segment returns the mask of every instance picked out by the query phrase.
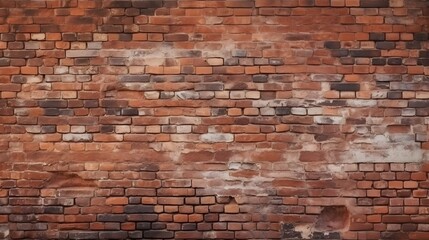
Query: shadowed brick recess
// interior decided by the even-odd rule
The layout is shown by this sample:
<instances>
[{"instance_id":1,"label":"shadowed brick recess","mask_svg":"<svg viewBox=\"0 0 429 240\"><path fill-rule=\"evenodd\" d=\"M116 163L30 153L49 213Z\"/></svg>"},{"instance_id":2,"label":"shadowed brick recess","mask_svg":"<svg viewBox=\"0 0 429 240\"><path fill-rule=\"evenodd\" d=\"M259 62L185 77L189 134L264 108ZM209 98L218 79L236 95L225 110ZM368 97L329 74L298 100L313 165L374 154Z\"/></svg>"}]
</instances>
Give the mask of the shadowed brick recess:
<instances>
[{"instance_id":1,"label":"shadowed brick recess","mask_svg":"<svg viewBox=\"0 0 429 240\"><path fill-rule=\"evenodd\" d=\"M429 239L429 132L429 1L422 0L0 0L0 239L401 239Z\"/></svg>"}]
</instances>

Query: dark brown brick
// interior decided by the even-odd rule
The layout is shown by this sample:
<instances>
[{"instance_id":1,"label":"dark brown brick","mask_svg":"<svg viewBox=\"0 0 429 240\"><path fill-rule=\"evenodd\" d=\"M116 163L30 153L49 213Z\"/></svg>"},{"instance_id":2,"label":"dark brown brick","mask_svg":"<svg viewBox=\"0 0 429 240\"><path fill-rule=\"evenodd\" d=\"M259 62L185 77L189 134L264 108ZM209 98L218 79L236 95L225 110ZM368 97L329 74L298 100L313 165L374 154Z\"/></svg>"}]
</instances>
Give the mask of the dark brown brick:
<instances>
[{"instance_id":1,"label":"dark brown brick","mask_svg":"<svg viewBox=\"0 0 429 240\"><path fill-rule=\"evenodd\" d=\"M80 231L78 232L70 232L69 235L69 239L98 239L98 232Z\"/></svg>"},{"instance_id":2,"label":"dark brown brick","mask_svg":"<svg viewBox=\"0 0 429 240\"><path fill-rule=\"evenodd\" d=\"M149 82L150 80L150 75L125 75L120 77L120 80L124 82Z\"/></svg>"},{"instance_id":3,"label":"dark brown brick","mask_svg":"<svg viewBox=\"0 0 429 240\"><path fill-rule=\"evenodd\" d=\"M277 107L275 110L276 115L280 116L289 115L291 114L291 108L289 107Z\"/></svg>"},{"instance_id":4,"label":"dark brown brick","mask_svg":"<svg viewBox=\"0 0 429 240\"><path fill-rule=\"evenodd\" d=\"M64 108L68 106L67 101L63 100L43 100L39 101L39 106L43 108Z\"/></svg>"},{"instance_id":5,"label":"dark brown brick","mask_svg":"<svg viewBox=\"0 0 429 240\"><path fill-rule=\"evenodd\" d=\"M412 108L424 108L429 107L429 100L413 100L409 101L409 102L408 106Z\"/></svg>"},{"instance_id":6,"label":"dark brown brick","mask_svg":"<svg viewBox=\"0 0 429 240\"><path fill-rule=\"evenodd\" d=\"M360 0L360 7L367 8L385 8L389 7L389 0Z\"/></svg>"},{"instance_id":7,"label":"dark brown brick","mask_svg":"<svg viewBox=\"0 0 429 240\"><path fill-rule=\"evenodd\" d=\"M384 41L385 39L385 33L369 33L369 40L374 41Z\"/></svg>"},{"instance_id":8,"label":"dark brown brick","mask_svg":"<svg viewBox=\"0 0 429 240\"><path fill-rule=\"evenodd\" d=\"M387 97L390 99L401 99L402 97L402 92L396 91L392 91L387 93Z\"/></svg>"},{"instance_id":9,"label":"dark brown brick","mask_svg":"<svg viewBox=\"0 0 429 240\"><path fill-rule=\"evenodd\" d=\"M41 133L55 133L56 131L56 126L52 125L48 125L46 126L42 126L41 129Z\"/></svg>"},{"instance_id":10,"label":"dark brown brick","mask_svg":"<svg viewBox=\"0 0 429 240\"><path fill-rule=\"evenodd\" d=\"M162 238L167 239L173 238L174 237L174 233L170 231L160 230L149 230L144 232L144 237L150 239L154 238L158 239Z\"/></svg>"},{"instance_id":11,"label":"dark brown brick","mask_svg":"<svg viewBox=\"0 0 429 240\"><path fill-rule=\"evenodd\" d=\"M99 239L127 239L128 237L128 233L125 231L101 231L99 234Z\"/></svg>"},{"instance_id":12,"label":"dark brown brick","mask_svg":"<svg viewBox=\"0 0 429 240\"><path fill-rule=\"evenodd\" d=\"M139 114L139 110L136 108L124 108L126 109L121 109L121 115L124 116L138 116Z\"/></svg>"},{"instance_id":13,"label":"dark brown brick","mask_svg":"<svg viewBox=\"0 0 429 240\"><path fill-rule=\"evenodd\" d=\"M48 108L44 109L44 115L49 116L59 116L60 114L60 110L57 108Z\"/></svg>"},{"instance_id":14,"label":"dark brown brick","mask_svg":"<svg viewBox=\"0 0 429 240\"><path fill-rule=\"evenodd\" d=\"M64 207L60 206L47 206L43 208L43 213L48 214L63 214L64 210Z\"/></svg>"},{"instance_id":15,"label":"dark brown brick","mask_svg":"<svg viewBox=\"0 0 429 240\"><path fill-rule=\"evenodd\" d=\"M82 41L86 42L91 41L93 40L92 35L93 34L87 33L78 33L77 38L78 41Z\"/></svg>"},{"instance_id":16,"label":"dark brown brick","mask_svg":"<svg viewBox=\"0 0 429 240\"><path fill-rule=\"evenodd\" d=\"M83 102L83 106L86 108L97 108L99 105L99 101L97 100L84 100Z\"/></svg>"},{"instance_id":17,"label":"dark brown brick","mask_svg":"<svg viewBox=\"0 0 429 240\"><path fill-rule=\"evenodd\" d=\"M331 50L331 55L334 57L345 57L349 55L349 50L345 49L333 49L335 50Z\"/></svg>"},{"instance_id":18,"label":"dark brown brick","mask_svg":"<svg viewBox=\"0 0 429 240\"><path fill-rule=\"evenodd\" d=\"M197 224L195 223L185 223L183 224L182 225L182 229L180 230L189 231L193 231L197 230Z\"/></svg>"},{"instance_id":19,"label":"dark brown brick","mask_svg":"<svg viewBox=\"0 0 429 240\"><path fill-rule=\"evenodd\" d=\"M4 57L13 58L25 58L23 59L33 58L37 55L36 54L34 50L6 50L3 52L4 56Z\"/></svg>"},{"instance_id":20,"label":"dark brown brick","mask_svg":"<svg viewBox=\"0 0 429 240\"><path fill-rule=\"evenodd\" d=\"M388 50L395 49L396 45L395 42L385 41L381 41L383 42L377 42L376 44L376 48L379 49L384 50Z\"/></svg>"},{"instance_id":21,"label":"dark brown brick","mask_svg":"<svg viewBox=\"0 0 429 240\"><path fill-rule=\"evenodd\" d=\"M368 50L364 49L366 50L350 50L350 53L352 57L380 57L381 55L381 51L379 50Z\"/></svg>"},{"instance_id":22,"label":"dark brown brick","mask_svg":"<svg viewBox=\"0 0 429 240\"><path fill-rule=\"evenodd\" d=\"M161 8L163 5L163 1L151 0L133 0L132 2L132 6L136 8L143 8L141 9L148 8Z\"/></svg>"},{"instance_id":23,"label":"dark brown brick","mask_svg":"<svg viewBox=\"0 0 429 240\"><path fill-rule=\"evenodd\" d=\"M11 59L5 58L0 58L0 67L3 66L9 66L11 61L9 60Z\"/></svg>"},{"instance_id":24,"label":"dark brown brick","mask_svg":"<svg viewBox=\"0 0 429 240\"><path fill-rule=\"evenodd\" d=\"M62 40L65 41L77 41L77 37L76 33L63 33L62 36Z\"/></svg>"},{"instance_id":25,"label":"dark brown brick","mask_svg":"<svg viewBox=\"0 0 429 240\"><path fill-rule=\"evenodd\" d=\"M125 222L127 218L127 215L123 214L98 214L97 217L97 221L102 222Z\"/></svg>"},{"instance_id":26,"label":"dark brown brick","mask_svg":"<svg viewBox=\"0 0 429 240\"><path fill-rule=\"evenodd\" d=\"M222 83L202 83L200 84L196 84L195 86L195 90L198 91L222 91L224 88L224 84Z\"/></svg>"},{"instance_id":27,"label":"dark brown brick","mask_svg":"<svg viewBox=\"0 0 429 240\"><path fill-rule=\"evenodd\" d=\"M331 86L331 90L342 91L359 91L360 89L360 84L348 83L332 83Z\"/></svg>"},{"instance_id":28,"label":"dark brown brick","mask_svg":"<svg viewBox=\"0 0 429 240\"><path fill-rule=\"evenodd\" d=\"M24 43L20 42L9 42L8 45L8 49L11 50L15 50L24 49Z\"/></svg>"},{"instance_id":29,"label":"dark brown brick","mask_svg":"<svg viewBox=\"0 0 429 240\"><path fill-rule=\"evenodd\" d=\"M147 230L151 229L151 223L149 222L138 222L136 225L136 229L143 230Z\"/></svg>"},{"instance_id":30,"label":"dark brown brick","mask_svg":"<svg viewBox=\"0 0 429 240\"><path fill-rule=\"evenodd\" d=\"M12 76L11 82L14 83L18 83L22 84L27 82L27 77L26 77L22 75L14 75L16 76ZM1 63L1 59L0 61Z\"/></svg>"},{"instance_id":31,"label":"dark brown brick","mask_svg":"<svg viewBox=\"0 0 429 240\"><path fill-rule=\"evenodd\" d=\"M417 63L418 65L429 66L429 58L420 58L422 59L418 59Z\"/></svg>"},{"instance_id":32,"label":"dark brown brick","mask_svg":"<svg viewBox=\"0 0 429 240\"><path fill-rule=\"evenodd\" d=\"M341 47L341 43L338 41L328 41L324 43L324 47L328 49L340 49Z\"/></svg>"},{"instance_id":33,"label":"dark brown brick","mask_svg":"<svg viewBox=\"0 0 429 240\"><path fill-rule=\"evenodd\" d=\"M125 15L128 16L136 16L140 15L140 10L136 8L129 8L125 9Z\"/></svg>"},{"instance_id":34,"label":"dark brown brick","mask_svg":"<svg viewBox=\"0 0 429 240\"><path fill-rule=\"evenodd\" d=\"M174 8L178 7L178 1L176 0L164 0L163 2L163 6L167 8Z\"/></svg>"},{"instance_id":35,"label":"dark brown brick","mask_svg":"<svg viewBox=\"0 0 429 240\"><path fill-rule=\"evenodd\" d=\"M128 205L124 207L124 212L128 214L131 213L153 213L154 211L154 206L150 205Z\"/></svg>"},{"instance_id":36,"label":"dark brown brick","mask_svg":"<svg viewBox=\"0 0 429 240\"><path fill-rule=\"evenodd\" d=\"M386 64L387 62L385 58L374 58L370 61L372 61L372 65L381 66L387 65Z\"/></svg>"},{"instance_id":37,"label":"dark brown brick","mask_svg":"<svg viewBox=\"0 0 429 240\"><path fill-rule=\"evenodd\" d=\"M421 49L421 42L419 41L409 41L411 42L406 42L406 48L409 49Z\"/></svg>"},{"instance_id":38,"label":"dark brown brick","mask_svg":"<svg viewBox=\"0 0 429 240\"><path fill-rule=\"evenodd\" d=\"M253 82L258 83L264 83L268 82L268 76L266 75L254 75L252 78Z\"/></svg>"},{"instance_id":39,"label":"dark brown brick","mask_svg":"<svg viewBox=\"0 0 429 240\"><path fill-rule=\"evenodd\" d=\"M400 197L405 197L403 198L407 197L410 197L412 193L411 190L406 189L402 189L397 191L397 196Z\"/></svg>"},{"instance_id":40,"label":"dark brown brick","mask_svg":"<svg viewBox=\"0 0 429 240\"><path fill-rule=\"evenodd\" d=\"M108 8L128 8L132 6L131 1L113 0L105 0L107 1L103 1L103 7ZM137 2L140 0L136 0Z\"/></svg>"},{"instance_id":41,"label":"dark brown brick","mask_svg":"<svg viewBox=\"0 0 429 240\"><path fill-rule=\"evenodd\" d=\"M414 33L414 40L417 41L427 41L429 38L429 33L425 32L417 32L419 33Z\"/></svg>"},{"instance_id":42,"label":"dark brown brick","mask_svg":"<svg viewBox=\"0 0 429 240\"><path fill-rule=\"evenodd\" d=\"M207 222L215 222L219 221L219 214L211 213L209 214L205 214L204 217L204 221ZM223 207L222 210L223 212Z\"/></svg>"},{"instance_id":43,"label":"dark brown brick","mask_svg":"<svg viewBox=\"0 0 429 240\"><path fill-rule=\"evenodd\" d=\"M107 25L103 25L99 27L100 31L104 33L118 33L123 32L123 26L121 25L109 25L105 24ZM123 2L125 2L124 0Z\"/></svg>"},{"instance_id":44,"label":"dark brown brick","mask_svg":"<svg viewBox=\"0 0 429 240\"><path fill-rule=\"evenodd\" d=\"M407 233L405 232L382 232L381 234L381 238L384 239L407 239L409 238Z\"/></svg>"},{"instance_id":45,"label":"dark brown brick","mask_svg":"<svg viewBox=\"0 0 429 240\"><path fill-rule=\"evenodd\" d=\"M57 25L52 24L48 24L46 25L41 25L41 32L46 33L60 33L61 31L59 26Z\"/></svg>"},{"instance_id":46,"label":"dark brown brick","mask_svg":"<svg viewBox=\"0 0 429 240\"><path fill-rule=\"evenodd\" d=\"M8 42L15 41L15 34L13 33L2 33L0 39L3 41Z\"/></svg>"},{"instance_id":47,"label":"dark brown brick","mask_svg":"<svg viewBox=\"0 0 429 240\"><path fill-rule=\"evenodd\" d=\"M158 220L158 215L156 214L150 214L144 213L146 214L128 214L127 217L127 221L140 222L154 222Z\"/></svg>"},{"instance_id":48,"label":"dark brown brick","mask_svg":"<svg viewBox=\"0 0 429 240\"><path fill-rule=\"evenodd\" d=\"M124 33L120 34L119 35L119 40L122 41L132 41L132 34Z\"/></svg>"},{"instance_id":49,"label":"dark brown brick","mask_svg":"<svg viewBox=\"0 0 429 240\"><path fill-rule=\"evenodd\" d=\"M307 41L311 39L311 35L310 34L298 33L288 33L290 34L286 34L285 39L285 40L292 41Z\"/></svg>"},{"instance_id":50,"label":"dark brown brick","mask_svg":"<svg viewBox=\"0 0 429 240\"><path fill-rule=\"evenodd\" d=\"M109 9L104 9L101 8L97 9L87 9L85 10L86 14L85 14L86 16L101 17L106 17L108 16L110 12Z\"/></svg>"},{"instance_id":51,"label":"dark brown brick","mask_svg":"<svg viewBox=\"0 0 429 240\"><path fill-rule=\"evenodd\" d=\"M387 60L387 64L390 65L402 65L402 58L390 58Z\"/></svg>"}]
</instances>

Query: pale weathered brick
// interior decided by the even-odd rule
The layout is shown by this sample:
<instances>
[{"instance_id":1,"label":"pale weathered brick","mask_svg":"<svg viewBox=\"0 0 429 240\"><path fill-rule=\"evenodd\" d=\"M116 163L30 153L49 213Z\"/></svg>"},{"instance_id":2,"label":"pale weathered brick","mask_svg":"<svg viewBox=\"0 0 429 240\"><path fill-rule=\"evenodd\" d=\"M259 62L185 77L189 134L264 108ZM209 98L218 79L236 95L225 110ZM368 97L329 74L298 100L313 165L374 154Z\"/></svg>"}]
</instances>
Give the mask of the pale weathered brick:
<instances>
[{"instance_id":1,"label":"pale weathered brick","mask_svg":"<svg viewBox=\"0 0 429 240\"><path fill-rule=\"evenodd\" d=\"M315 123L322 124L344 124L344 120L346 120L342 117L330 116L315 116L314 119Z\"/></svg>"},{"instance_id":2,"label":"pale weathered brick","mask_svg":"<svg viewBox=\"0 0 429 240\"><path fill-rule=\"evenodd\" d=\"M62 139L66 142L85 142L92 141L92 135L90 134L64 134Z\"/></svg>"},{"instance_id":3,"label":"pale weathered brick","mask_svg":"<svg viewBox=\"0 0 429 240\"><path fill-rule=\"evenodd\" d=\"M99 56L99 51L97 50L67 50L66 53L66 57L71 58L78 58L91 57L95 57Z\"/></svg>"},{"instance_id":4,"label":"pale weathered brick","mask_svg":"<svg viewBox=\"0 0 429 240\"><path fill-rule=\"evenodd\" d=\"M203 142L215 143L216 142L231 142L235 139L234 138L233 134L214 133L213 133L207 133L200 136L200 140Z\"/></svg>"}]
</instances>

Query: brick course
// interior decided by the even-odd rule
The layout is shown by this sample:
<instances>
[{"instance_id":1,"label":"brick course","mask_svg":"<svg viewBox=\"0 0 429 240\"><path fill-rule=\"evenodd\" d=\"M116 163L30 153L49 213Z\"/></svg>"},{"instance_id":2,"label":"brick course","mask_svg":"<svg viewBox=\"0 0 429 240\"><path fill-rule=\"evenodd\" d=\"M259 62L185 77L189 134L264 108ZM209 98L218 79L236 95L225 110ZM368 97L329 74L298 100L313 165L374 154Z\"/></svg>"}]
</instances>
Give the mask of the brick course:
<instances>
[{"instance_id":1,"label":"brick course","mask_svg":"<svg viewBox=\"0 0 429 240\"><path fill-rule=\"evenodd\" d=\"M177 0L99 0L77 1L44 0L36 1L0 0L0 239L333 239L429 239L427 206L429 161L429 80L428 1L422 0Z\"/></svg>"}]
</instances>

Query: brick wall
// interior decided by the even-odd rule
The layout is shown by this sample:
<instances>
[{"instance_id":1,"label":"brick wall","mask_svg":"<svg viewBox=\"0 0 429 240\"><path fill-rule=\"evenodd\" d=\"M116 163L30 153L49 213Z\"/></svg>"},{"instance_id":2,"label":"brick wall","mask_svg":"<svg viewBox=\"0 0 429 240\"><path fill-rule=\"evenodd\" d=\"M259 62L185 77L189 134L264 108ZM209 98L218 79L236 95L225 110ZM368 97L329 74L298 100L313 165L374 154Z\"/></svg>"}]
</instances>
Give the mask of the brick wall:
<instances>
[{"instance_id":1,"label":"brick wall","mask_svg":"<svg viewBox=\"0 0 429 240\"><path fill-rule=\"evenodd\" d=\"M429 163L429 49L429 2L424 0L122 0L0 0L0 239L374 239L429 239Z\"/></svg>"}]
</instances>

